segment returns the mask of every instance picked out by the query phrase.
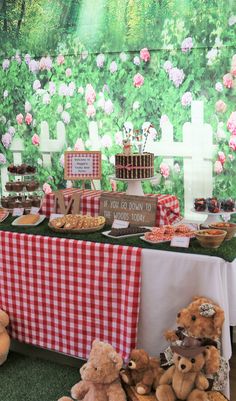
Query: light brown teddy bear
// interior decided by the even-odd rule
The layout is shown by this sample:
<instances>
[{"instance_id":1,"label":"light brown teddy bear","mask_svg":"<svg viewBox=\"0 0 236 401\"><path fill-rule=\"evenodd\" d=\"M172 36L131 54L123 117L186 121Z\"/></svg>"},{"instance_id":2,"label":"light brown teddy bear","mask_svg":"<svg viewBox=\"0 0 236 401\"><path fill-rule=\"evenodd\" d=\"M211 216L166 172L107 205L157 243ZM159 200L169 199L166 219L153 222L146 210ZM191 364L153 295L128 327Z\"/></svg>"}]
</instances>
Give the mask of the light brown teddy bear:
<instances>
[{"instance_id":1,"label":"light brown teddy bear","mask_svg":"<svg viewBox=\"0 0 236 401\"><path fill-rule=\"evenodd\" d=\"M120 382L119 373L123 363L123 361L121 357L110 344L94 340L92 346L89 358L86 364L84 364L80 370L80 373L82 380L73 386L71 390L71 395L75 400L92 401L126 401L126 396ZM71 397L62 397L59 401L71 401Z\"/></svg>"},{"instance_id":2,"label":"light brown teddy bear","mask_svg":"<svg viewBox=\"0 0 236 401\"><path fill-rule=\"evenodd\" d=\"M122 370L120 374L123 381L130 386L134 386L137 393L142 395L150 393L152 389L156 390L156 388L159 383L160 378L164 371L160 366L160 361L156 358L150 357L147 352L142 349L135 349L131 351L130 359L126 368L127 369Z\"/></svg>"},{"instance_id":3,"label":"light brown teddy bear","mask_svg":"<svg viewBox=\"0 0 236 401\"><path fill-rule=\"evenodd\" d=\"M9 318L7 314L7 313L2 310L0 310L0 365L1 365L6 361L8 354L10 346L10 338L8 333L6 329L9 323Z\"/></svg>"},{"instance_id":4,"label":"light brown teddy bear","mask_svg":"<svg viewBox=\"0 0 236 401\"><path fill-rule=\"evenodd\" d=\"M220 339L224 322L224 311L220 306L210 299L205 297L194 297L192 301L189 305L178 312L176 321L178 328L177 330L166 330L165 335L166 339L172 342L181 343L177 340L182 340L187 336L194 337L201 340L201 345L208 345L208 354L212 354L209 358L211 364L207 369L208 373L212 378L208 377L210 385L214 390L224 390L228 377L228 365L224 358L220 356L220 351L221 347L220 343ZM161 355L162 365L171 364L172 354L167 348L164 353L165 356Z\"/></svg>"},{"instance_id":5,"label":"light brown teddy bear","mask_svg":"<svg viewBox=\"0 0 236 401\"><path fill-rule=\"evenodd\" d=\"M223 324L225 318L223 309L217 304L213 301L208 298L204 297L194 297L192 302L185 308L182 309L178 312L176 321L178 327L186 331L188 336L203 338L208 338L213 340L217 340L221 336ZM178 332L171 330L165 332L166 339L173 342L178 339Z\"/></svg>"},{"instance_id":6,"label":"light brown teddy bear","mask_svg":"<svg viewBox=\"0 0 236 401\"><path fill-rule=\"evenodd\" d=\"M182 346L173 346L171 347L173 354L173 365L164 373L160 379L160 384L156 390L156 396L158 401L174 401L178 399L180 400L195 401L208 401L207 389L209 384L207 379L201 371L209 358L208 354L209 350L205 347L201 346L198 340L191 338L186 338Z\"/></svg>"}]
</instances>

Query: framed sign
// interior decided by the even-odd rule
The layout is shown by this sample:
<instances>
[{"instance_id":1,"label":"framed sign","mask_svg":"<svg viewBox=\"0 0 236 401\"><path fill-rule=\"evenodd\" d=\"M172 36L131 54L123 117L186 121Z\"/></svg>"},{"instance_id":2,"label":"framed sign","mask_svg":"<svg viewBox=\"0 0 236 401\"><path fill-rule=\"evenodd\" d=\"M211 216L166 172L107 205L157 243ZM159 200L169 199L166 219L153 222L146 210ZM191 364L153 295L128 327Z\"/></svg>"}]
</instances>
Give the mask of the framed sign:
<instances>
[{"instance_id":1,"label":"framed sign","mask_svg":"<svg viewBox=\"0 0 236 401\"><path fill-rule=\"evenodd\" d=\"M67 180L88 180L101 179L101 151L66 151L64 157L65 155L64 168L64 178Z\"/></svg>"},{"instance_id":2,"label":"framed sign","mask_svg":"<svg viewBox=\"0 0 236 401\"><path fill-rule=\"evenodd\" d=\"M119 219L117 220L129 221L130 224L136 226L155 226L156 222L157 202L157 197L149 197L128 195L118 194L102 194L100 201L100 214L104 216L107 224L112 224L114 220Z\"/></svg>"}]
</instances>

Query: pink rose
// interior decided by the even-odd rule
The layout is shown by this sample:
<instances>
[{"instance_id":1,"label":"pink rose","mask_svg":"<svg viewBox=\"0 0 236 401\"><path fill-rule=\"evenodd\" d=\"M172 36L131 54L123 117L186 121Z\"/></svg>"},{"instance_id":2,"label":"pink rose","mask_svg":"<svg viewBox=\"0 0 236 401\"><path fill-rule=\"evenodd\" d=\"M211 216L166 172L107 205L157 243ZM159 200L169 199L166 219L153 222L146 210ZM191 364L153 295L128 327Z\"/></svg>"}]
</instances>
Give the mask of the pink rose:
<instances>
[{"instance_id":1,"label":"pink rose","mask_svg":"<svg viewBox=\"0 0 236 401\"><path fill-rule=\"evenodd\" d=\"M168 178L170 174L170 169L168 165L169 164L167 164L163 162L160 165L160 172L161 174L164 178Z\"/></svg>"},{"instance_id":2,"label":"pink rose","mask_svg":"<svg viewBox=\"0 0 236 401\"><path fill-rule=\"evenodd\" d=\"M92 85L91 84L87 84L85 92L85 99L88 105L92 105L95 101L96 97L96 93Z\"/></svg>"},{"instance_id":3,"label":"pink rose","mask_svg":"<svg viewBox=\"0 0 236 401\"><path fill-rule=\"evenodd\" d=\"M223 170L223 167L220 161L217 160L214 165L214 172L217 174L221 174Z\"/></svg>"},{"instance_id":4,"label":"pink rose","mask_svg":"<svg viewBox=\"0 0 236 401\"><path fill-rule=\"evenodd\" d=\"M65 60L64 56L60 54L61 55L58 55L57 59L57 63L58 65L62 65L63 64Z\"/></svg>"},{"instance_id":5,"label":"pink rose","mask_svg":"<svg viewBox=\"0 0 236 401\"><path fill-rule=\"evenodd\" d=\"M140 57L143 61L147 62L150 61L150 54L148 49L146 48L144 48L140 50Z\"/></svg>"},{"instance_id":6,"label":"pink rose","mask_svg":"<svg viewBox=\"0 0 236 401\"><path fill-rule=\"evenodd\" d=\"M34 134L32 138L32 144L36 146L38 146L40 143L40 139L38 135L36 134Z\"/></svg>"},{"instance_id":7,"label":"pink rose","mask_svg":"<svg viewBox=\"0 0 236 401\"><path fill-rule=\"evenodd\" d=\"M25 121L27 125L30 125L33 119L31 114L29 113L27 113L25 117Z\"/></svg>"},{"instance_id":8,"label":"pink rose","mask_svg":"<svg viewBox=\"0 0 236 401\"><path fill-rule=\"evenodd\" d=\"M72 73L72 72L71 68L67 68L65 72L66 76L67 77L71 77Z\"/></svg>"},{"instance_id":9,"label":"pink rose","mask_svg":"<svg viewBox=\"0 0 236 401\"><path fill-rule=\"evenodd\" d=\"M120 146L122 146L123 136L121 132L119 131L115 133L115 143Z\"/></svg>"},{"instance_id":10,"label":"pink rose","mask_svg":"<svg viewBox=\"0 0 236 401\"><path fill-rule=\"evenodd\" d=\"M220 113L224 113L227 109L227 105L221 100L217 101L215 104L215 108L216 112Z\"/></svg>"},{"instance_id":11,"label":"pink rose","mask_svg":"<svg viewBox=\"0 0 236 401\"><path fill-rule=\"evenodd\" d=\"M227 129L232 133L230 134L236 135L236 111L234 112L232 112L227 122Z\"/></svg>"},{"instance_id":12,"label":"pink rose","mask_svg":"<svg viewBox=\"0 0 236 401\"><path fill-rule=\"evenodd\" d=\"M225 156L224 152L220 151L218 153L218 159L221 163L223 165L224 164L226 160L226 156Z\"/></svg>"},{"instance_id":13,"label":"pink rose","mask_svg":"<svg viewBox=\"0 0 236 401\"><path fill-rule=\"evenodd\" d=\"M223 85L227 88L229 89L233 87L233 76L229 73L228 73L224 75L223 78Z\"/></svg>"},{"instance_id":14,"label":"pink rose","mask_svg":"<svg viewBox=\"0 0 236 401\"><path fill-rule=\"evenodd\" d=\"M88 118L94 117L96 114L96 110L93 104L89 105L88 105L86 113Z\"/></svg>"},{"instance_id":15,"label":"pink rose","mask_svg":"<svg viewBox=\"0 0 236 401\"><path fill-rule=\"evenodd\" d=\"M45 183L43 185L43 190L45 194L50 194L52 191L51 186L49 184Z\"/></svg>"},{"instance_id":16,"label":"pink rose","mask_svg":"<svg viewBox=\"0 0 236 401\"><path fill-rule=\"evenodd\" d=\"M229 147L234 151L236 151L236 136L234 135L230 137L229 143Z\"/></svg>"},{"instance_id":17,"label":"pink rose","mask_svg":"<svg viewBox=\"0 0 236 401\"><path fill-rule=\"evenodd\" d=\"M23 119L24 119L23 115L21 113L16 116L16 120L19 125L23 123Z\"/></svg>"},{"instance_id":18,"label":"pink rose","mask_svg":"<svg viewBox=\"0 0 236 401\"><path fill-rule=\"evenodd\" d=\"M117 182L114 180L110 179L110 183L111 185L112 191L116 191L117 189Z\"/></svg>"},{"instance_id":19,"label":"pink rose","mask_svg":"<svg viewBox=\"0 0 236 401\"><path fill-rule=\"evenodd\" d=\"M83 151L85 150L83 140L80 138L78 138L74 146L74 150L77 151Z\"/></svg>"},{"instance_id":20,"label":"pink rose","mask_svg":"<svg viewBox=\"0 0 236 401\"><path fill-rule=\"evenodd\" d=\"M139 73L138 73L134 76L133 81L134 86L138 88L142 86L144 82L144 77Z\"/></svg>"},{"instance_id":21,"label":"pink rose","mask_svg":"<svg viewBox=\"0 0 236 401\"><path fill-rule=\"evenodd\" d=\"M235 78L236 76L236 54L232 57L231 68L231 73Z\"/></svg>"}]
</instances>

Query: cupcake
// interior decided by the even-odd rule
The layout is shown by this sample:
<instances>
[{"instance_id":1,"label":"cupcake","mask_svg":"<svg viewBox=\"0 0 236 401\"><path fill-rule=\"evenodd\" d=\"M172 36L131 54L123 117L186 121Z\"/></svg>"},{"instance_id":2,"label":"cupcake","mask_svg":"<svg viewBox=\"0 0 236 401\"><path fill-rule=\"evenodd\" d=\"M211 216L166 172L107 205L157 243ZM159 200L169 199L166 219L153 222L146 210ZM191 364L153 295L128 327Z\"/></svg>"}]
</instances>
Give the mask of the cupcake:
<instances>
[{"instance_id":1,"label":"cupcake","mask_svg":"<svg viewBox=\"0 0 236 401\"><path fill-rule=\"evenodd\" d=\"M230 198L231 199L226 199L221 201L221 209L226 212L231 212L235 210L235 201Z\"/></svg>"},{"instance_id":2,"label":"cupcake","mask_svg":"<svg viewBox=\"0 0 236 401\"><path fill-rule=\"evenodd\" d=\"M207 199L207 203L208 211L211 213L219 213L220 211L220 203L217 199L216 197L212 197L214 198L209 198Z\"/></svg>"},{"instance_id":3,"label":"cupcake","mask_svg":"<svg viewBox=\"0 0 236 401\"><path fill-rule=\"evenodd\" d=\"M205 211L206 209L206 202L205 198L196 198L194 202L194 206L195 210L199 212L201 211Z\"/></svg>"}]
</instances>

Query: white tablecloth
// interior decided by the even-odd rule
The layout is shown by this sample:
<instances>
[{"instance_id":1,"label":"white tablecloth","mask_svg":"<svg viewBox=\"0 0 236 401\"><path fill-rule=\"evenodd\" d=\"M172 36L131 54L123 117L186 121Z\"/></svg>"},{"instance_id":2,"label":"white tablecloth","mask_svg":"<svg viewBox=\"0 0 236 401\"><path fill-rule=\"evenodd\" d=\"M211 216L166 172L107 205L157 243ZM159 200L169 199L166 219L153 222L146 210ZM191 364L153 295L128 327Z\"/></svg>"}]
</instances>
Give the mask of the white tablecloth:
<instances>
[{"instance_id":1,"label":"white tablecloth","mask_svg":"<svg viewBox=\"0 0 236 401\"><path fill-rule=\"evenodd\" d=\"M141 299L138 334L138 347L143 348L151 355L157 356L165 349L168 344L164 338L163 334L166 329L176 328L176 316L179 310L189 304L193 296L205 296L210 298L219 304L225 310L225 322L223 327L222 340L222 351L225 358L229 360L231 356L231 346L229 325L236 325L236 285L236 260L232 263L228 263L219 258L202 255L190 254L144 249L142 251L142 276Z\"/></svg>"}]
</instances>

